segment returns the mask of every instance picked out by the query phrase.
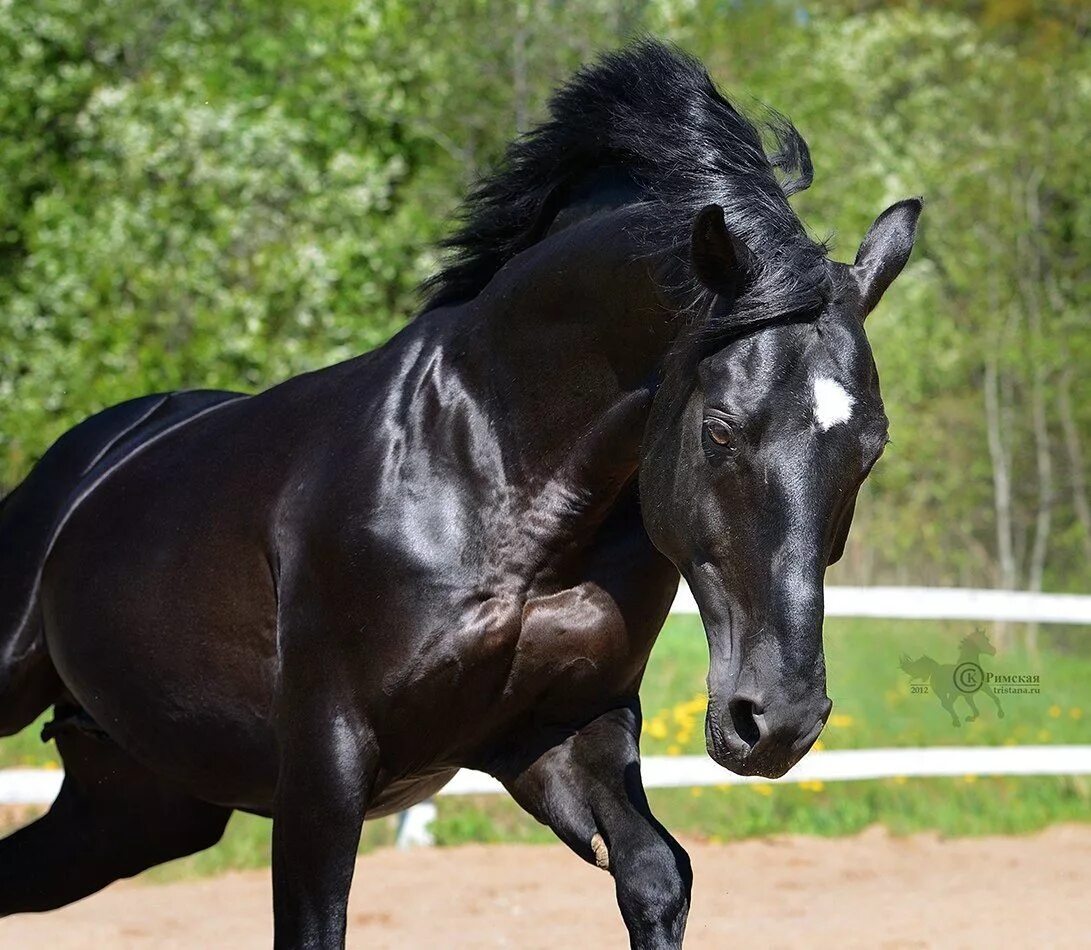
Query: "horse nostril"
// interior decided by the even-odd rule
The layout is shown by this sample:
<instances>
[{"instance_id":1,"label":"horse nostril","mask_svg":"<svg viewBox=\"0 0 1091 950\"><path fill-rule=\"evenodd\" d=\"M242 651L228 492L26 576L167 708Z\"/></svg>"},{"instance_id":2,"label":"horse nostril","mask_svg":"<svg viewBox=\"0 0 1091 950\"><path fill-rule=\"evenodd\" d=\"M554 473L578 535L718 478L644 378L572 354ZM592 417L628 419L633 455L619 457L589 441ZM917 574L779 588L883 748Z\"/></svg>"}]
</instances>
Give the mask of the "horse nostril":
<instances>
[{"instance_id":1,"label":"horse nostril","mask_svg":"<svg viewBox=\"0 0 1091 950\"><path fill-rule=\"evenodd\" d=\"M741 698L736 698L729 701L728 708L732 723L736 734L748 747L753 748L758 742L760 738L760 729L755 717L761 714L752 700Z\"/></svg>"}]
</instances>

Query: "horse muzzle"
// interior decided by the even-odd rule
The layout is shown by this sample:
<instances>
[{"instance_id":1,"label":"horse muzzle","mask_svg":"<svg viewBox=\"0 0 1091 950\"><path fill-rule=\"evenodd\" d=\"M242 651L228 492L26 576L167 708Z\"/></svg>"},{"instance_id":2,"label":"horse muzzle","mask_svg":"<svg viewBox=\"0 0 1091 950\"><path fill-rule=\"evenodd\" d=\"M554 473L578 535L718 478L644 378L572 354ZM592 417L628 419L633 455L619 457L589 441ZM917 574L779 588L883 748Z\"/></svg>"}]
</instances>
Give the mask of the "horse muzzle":
<instances>
[{"instance_id":1,"label":"horse muzzle","mask_svg":"<svg viewBox=\"0 0 1091 950\"><path fill-rule=\"evenodd\" d=\"M711 697L706 722L706 748L711 758L720 765L739 775L779 778L795 765L812 746L822 731L832 708L832 702L824 695L814 701L788 707L764 704L759 696L734 695L722 706Z\"/></svg>"}]
</instances>

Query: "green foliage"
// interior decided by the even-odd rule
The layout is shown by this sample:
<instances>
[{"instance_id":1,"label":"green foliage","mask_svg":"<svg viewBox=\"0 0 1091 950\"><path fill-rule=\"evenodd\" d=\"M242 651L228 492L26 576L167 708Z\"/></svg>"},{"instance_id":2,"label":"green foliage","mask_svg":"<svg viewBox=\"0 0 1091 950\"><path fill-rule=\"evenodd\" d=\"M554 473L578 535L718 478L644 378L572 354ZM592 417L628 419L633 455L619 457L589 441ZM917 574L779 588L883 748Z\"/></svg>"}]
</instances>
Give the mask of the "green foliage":
<instances>
[{"instance_id":1,"label":"green foliage","mask_svg":"<svg viewBox=\"0 0 1091 950\"><path fill-rule=\"evenodd\" d=\"M1034 582L1033 536L1046 512L1045 585L1078 589L1091 582L1091 524L1080 514L1091 424L1091 384L1079 370L1090 356L1091 183L1081 145L1091 118L1091 47L1083 4L1016 0L950 3L843 0L804 5L786 0L574 0L564 3L392 0L206 3L123 0L0 0L0 418L0 491L13 485L56 436L93 410L146 391L203 386L252 390L368 349L388 337L417 308L414 286L435 264L435 247L470 180L495 159L510 136L539 117L550 89L574 67L643 28L699 53L735 97L754 95L791 114L812 143L818 179L797 205L816 233L835 235L836 256L848 260L871 220L889 202L913 193L928 198L918 252L868 327L883 378L894 443L865 491L839 577L843 580L1025 586ZM988 366L998 379L997 455L991 455L983 391ZM997 466L1006 470L1011 518L1004 528ZM1053 463L1052 484L1043 483L1038 448L1044 438Z\"/></svg>"},{"instance_id":2,"label":"green foliage","mask_svg":"<svg viewBox=\"0 0 1091 950\"><path fill-rule=\"evenodd\" d=\"M379 57L399 6L364 4L285 12L255 4L233 6L230 15L160 3L162 19L141 16L147 5L111 2L98 17L79 17L79 3L57 2L54 16L40 16L25 5L0 7L0 34L12 56L0 77L0 127L20 146L2 158L4 266L0 273L0 456L8 485L57 434L89 411L148 390L203 386L254 389L286 375L356 354L381 342L412 310L414 289L443 220L426 198L438 159L432 142L406 127L406 101L426 85L420 70L402 66L406 50L398 50L388 71Z\"/></svg>"}]
</instances>

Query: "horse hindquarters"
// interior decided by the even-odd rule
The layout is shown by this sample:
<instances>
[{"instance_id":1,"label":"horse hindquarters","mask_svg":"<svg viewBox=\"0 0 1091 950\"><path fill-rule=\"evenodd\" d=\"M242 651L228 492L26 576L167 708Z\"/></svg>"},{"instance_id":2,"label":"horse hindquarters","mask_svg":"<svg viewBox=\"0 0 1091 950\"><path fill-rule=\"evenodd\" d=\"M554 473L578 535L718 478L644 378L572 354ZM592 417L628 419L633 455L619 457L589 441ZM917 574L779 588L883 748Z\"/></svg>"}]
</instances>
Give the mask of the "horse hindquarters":
<instances>
[{"instance_id":1,"label":"horse hindquarters","mask_svg":"<svg viewBox=\"0 0 1091 950\"><path fill-rule=\"evenodd\" d=\"M53 540L78 490L84 474L117 426L92 425L101 419L94 417L69 432L54 444L23 482L5 498L0 509L0 736L13 735L28 725L56 699L62 687L48 655L39 603L39 589L42 566ZM107 412L122 416L119 422L129 423L126 405Z\"/></svg>"},{"instance_id":2,"label":"horse hindquarters","mask_svg":"<svg viewBox=\"0 0 1091 950\"><path fill-rule=\"evenodd\" d=\"M39 591L42 569L54 541L71 512L104 476L146 439L212 405L238 396L229 393L195 392L142 397L104 410L69 430L49 449L20 486L0 503L0 736L11 735L23 729L54 702L63 687L49 656L39 605Z\"/></svg>"}]
</instances>

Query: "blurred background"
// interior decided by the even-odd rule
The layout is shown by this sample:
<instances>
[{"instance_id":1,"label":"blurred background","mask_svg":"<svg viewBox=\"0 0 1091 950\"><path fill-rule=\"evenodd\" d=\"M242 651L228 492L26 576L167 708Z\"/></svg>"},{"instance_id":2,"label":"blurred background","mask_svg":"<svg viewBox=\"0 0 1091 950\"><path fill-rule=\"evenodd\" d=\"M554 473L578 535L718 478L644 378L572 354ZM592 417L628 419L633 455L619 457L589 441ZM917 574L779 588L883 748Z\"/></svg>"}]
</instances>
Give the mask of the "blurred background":
<instances>
[{"instance_id":1,"label":"blurred background","mask_svg":"<svg viewBox=\"0 0 1091 950\"><path fill-rule=\"evenodd\" d=\"M835 257L849 260L875 214L897 198L920 194L928 200L917 251L868 327L882 379L894 443L865 487L845 558L829 579L839 584L907 584L1078 592L1091 590L1091 319L1091 166L1086 157L1091 119L1091 6L1083 0L952 0L929 2L742 0L416 0L96 0L0 2L0 489L10 489L59 433L99 408L148 391L195 387L256 389L380 344L415 312L417 283L432 270L461 196L510 138L539 119L550 90L579 64L643 31L673 40L700 57L739 105L766 103L790 115L811 144L817 179L794 203L817 237L832 236ZM988 630L1000 649L994 669L1040 671L1042 695L1011 698L1002 720L985 703L981 718L956 728L934 699L912 694L898 657L930 653L949 663L973 624L831 619L826 630L834 714L822 742L827 749L940 744L1023 745L1088 741L1091 628L1009 625ZM671 829L711 841L777 831L843 834L880 822L898 833L933 828L952 834L1023 831L1091 814L1089 784L1079 777L979 779L967 777L657 791L653 803ZM671 619L647 678L645 750L658 755L701 754L707 653L696 617ZM440 843L551 838L503 799L442 799L434 831ZM151 873L162 878L267 862L267 823L240 815L219 848ZM53 753L30 731L0 745L0 765L49 764ZM365 832L365 849L392 840L393 824L383 821Z\"/></svg>"}]
</instances>

